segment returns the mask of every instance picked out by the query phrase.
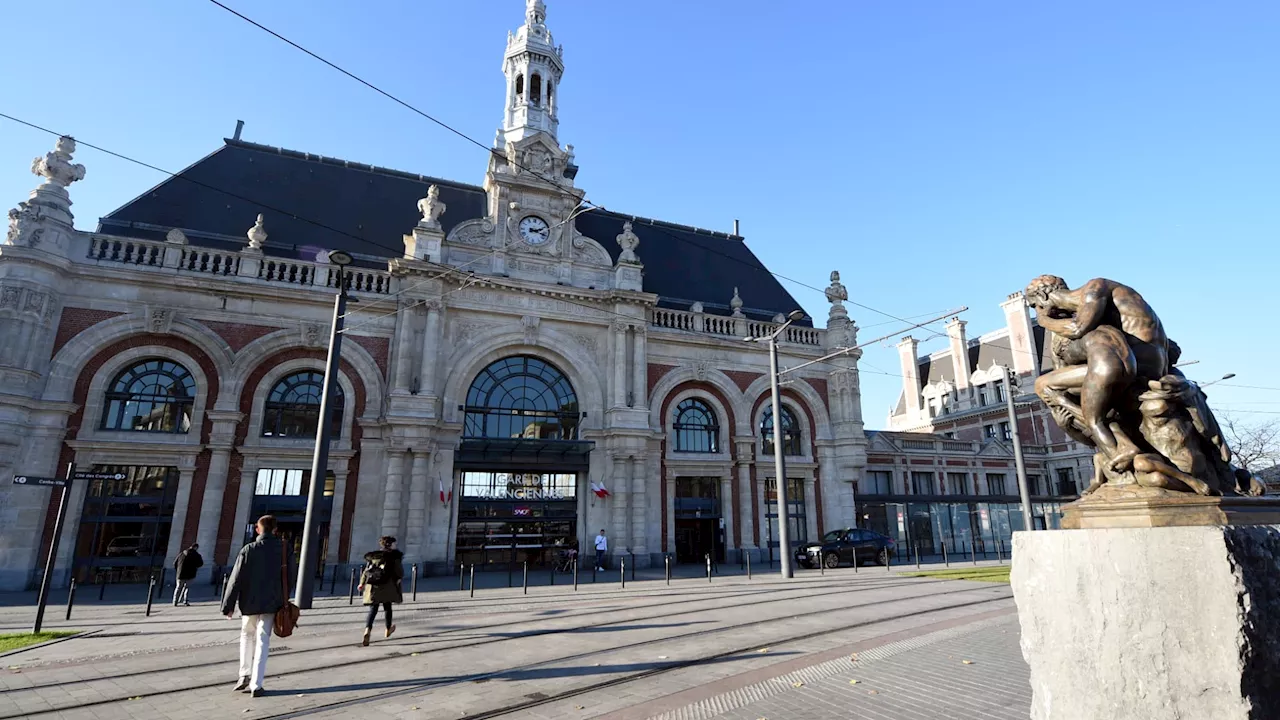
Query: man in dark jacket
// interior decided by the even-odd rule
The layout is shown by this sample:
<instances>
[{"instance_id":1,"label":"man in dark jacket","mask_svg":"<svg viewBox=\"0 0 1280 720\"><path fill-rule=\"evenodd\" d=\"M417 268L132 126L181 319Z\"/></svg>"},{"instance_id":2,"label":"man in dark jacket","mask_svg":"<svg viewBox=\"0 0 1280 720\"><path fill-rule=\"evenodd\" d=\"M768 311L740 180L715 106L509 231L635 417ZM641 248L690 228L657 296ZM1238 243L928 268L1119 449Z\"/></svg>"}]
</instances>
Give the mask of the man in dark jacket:
<instances>
[{"instance_id":1,"label":"man in dark jacket","mask_svg":"<svg viewBox=\"0 0 1280 720\"><path fill-rule=\"evenodd\" d=\"M227 583L220 611L230 619L238 605L242 618L239 681L234 690L251 692L253 697L260 697L264 693L263 684L275 613L286 603L287 569L281 570L286 562L284 544L275 535L277 522L273 515L264 515L257 520L257 539L241 549Z\"/></svg>"},{"instance_id":2,"label":"man in dark jacket","mask_svg":"<svg viewBox=\"0 0 1280 720\"><path fill-rule=\"evenodd\" d=\"M194 544L179 554L175 561L174 566L177 578L173 603L175 607L181 603L189 607L188 595L190 582L195 579L199 568L203 566L203 560L198 550L198 544Z\"/></svg>"}]
</instances>

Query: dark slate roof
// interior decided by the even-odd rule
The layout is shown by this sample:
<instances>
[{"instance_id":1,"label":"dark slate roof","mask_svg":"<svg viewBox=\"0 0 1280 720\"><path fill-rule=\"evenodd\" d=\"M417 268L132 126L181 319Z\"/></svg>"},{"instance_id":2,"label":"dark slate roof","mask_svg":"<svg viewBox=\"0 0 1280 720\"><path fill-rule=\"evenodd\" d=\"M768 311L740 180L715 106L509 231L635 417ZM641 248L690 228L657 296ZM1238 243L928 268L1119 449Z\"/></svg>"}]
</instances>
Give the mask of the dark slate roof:
<instances>
[{"instance_id":1,"label":"dark slate roof","mask_svg":"<svg viewBox=\"0 0 1280 720\"><path fill-rule=\"evenodd\" d=\"M264 213L268 255L313 260L320 250L342 249L362 257L360 265L377 266L381 260L400 256L401 239L421 219L415 204L435 183L448 209L440 220L446 233L463 221L485 216L486 197L482 187L227 138L223 147L99 220L99 232L160 240L170 228L182 228L192 244L230 250L241 249L258 213ZM736 286L749 316L764 319L801 307L738 236L593 209L577 218L578 231L602 244L616 262L621 250L615 239L626 220L633 220L633 232L641 239L637 252L645 265L643 290L659 295L662 306L683 309L700 300L708 312L726 314Z\"/></svg>"}]
</instances>

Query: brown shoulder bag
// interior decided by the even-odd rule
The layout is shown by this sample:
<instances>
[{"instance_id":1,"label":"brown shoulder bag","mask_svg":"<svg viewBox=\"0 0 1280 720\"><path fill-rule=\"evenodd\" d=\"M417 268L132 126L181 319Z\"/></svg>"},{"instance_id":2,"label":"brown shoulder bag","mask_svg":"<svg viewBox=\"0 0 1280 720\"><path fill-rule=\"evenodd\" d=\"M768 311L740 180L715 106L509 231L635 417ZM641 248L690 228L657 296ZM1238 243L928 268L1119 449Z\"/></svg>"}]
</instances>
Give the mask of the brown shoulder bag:
<instances>
[{"instance_id":1,"label":"brown shoulder bag","mask_svg":"<svg viewBox=\"0 0 1280 720\"><path fill-rule=\"evenodd\" d=\"M282 593L285 601L283 606L276 612L273 627L273 631L276 636L284 638L289 637L297 625L301 610L289 599L289 591L286 549L282 541L281 566Z\"/></svg>"}]
</instances>

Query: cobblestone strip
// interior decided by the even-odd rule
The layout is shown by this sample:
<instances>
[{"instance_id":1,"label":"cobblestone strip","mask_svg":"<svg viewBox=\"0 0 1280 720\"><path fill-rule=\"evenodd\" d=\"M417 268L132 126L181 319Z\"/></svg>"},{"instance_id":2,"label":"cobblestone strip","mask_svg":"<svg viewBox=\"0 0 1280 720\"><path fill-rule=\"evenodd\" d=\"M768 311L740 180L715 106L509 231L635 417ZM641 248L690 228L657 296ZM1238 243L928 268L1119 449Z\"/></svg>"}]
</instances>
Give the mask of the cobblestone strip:
<instances>
[{"instance_id":1,"label":"cobblestone strip","mask_svg":"<svg viewBox=\"0 0 1280 720\"><path fill-rule=\"evenodd\" d=\"M1017 618L997 617L939 631L918 637L894 642L858 653L856 662L844 657L805 668L713 697L679 709L652 716L649 720L707 720L796 689L796 684L809 685L837 675L845 675L900 654L1015 622Z\"/></svg>"}]
</instances>

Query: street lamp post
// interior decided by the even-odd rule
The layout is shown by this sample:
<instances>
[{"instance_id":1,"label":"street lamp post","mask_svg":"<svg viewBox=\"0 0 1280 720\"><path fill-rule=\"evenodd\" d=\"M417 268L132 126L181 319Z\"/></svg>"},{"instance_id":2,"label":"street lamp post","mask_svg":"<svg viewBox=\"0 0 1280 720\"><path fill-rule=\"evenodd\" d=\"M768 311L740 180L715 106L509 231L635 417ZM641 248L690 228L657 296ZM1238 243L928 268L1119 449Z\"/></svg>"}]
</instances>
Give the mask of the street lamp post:
<instances>
[{"instance_id":1,"label":"street lamp post","mask_svg":"<svg viewBox=\"0 0 1280 720\"><path fill-rule=\"evenodd\" d=\"M1018 488L1024 519L1024 525L1027 530L1032 530L1036 529L1031 507L1029 492L1012 391L1013 387L1011 380L1013 370L1006 366L1003 370L1005 395L1013 445Z\"/></svg>"},{"instance_id":2,"label":"street lamp post","mask_svg":"<svg viewBox=\"0 0 1280 720\"><path fill-rule=\"evenodd\" d=\"M765 341L769 342L771 400L772 408L776 495L778 510L778 535L780 554L780 570L783 578L792 578L793 574L790 541L788 491L781 434L782 424L779 397L779 380L777 339L792 323L804 317L804 312L795 309L788 315L787 320L770 334L763 337L744 337L745 342L756 342Z\"/></svg>"},{"instance_id":3,"label":"street lamp post","mask_svg":"<svg viewBox=\"0 0 1280 720\"><path fill-rule=\"evenodd\" d=\"M348 301L345 269L353 260L352 255L337 249L328 254L329 261L337 267L337 291L320 405L319 418L305 516L302 548L299 560L295 594L296 605L301 609L312 608L314 576L313 566L319 553L319 524L317 514L325 483L331 437L332 409L330 403L334 398L333 389L337 383L344 318Z\"/></svg>"}]
</instances>

